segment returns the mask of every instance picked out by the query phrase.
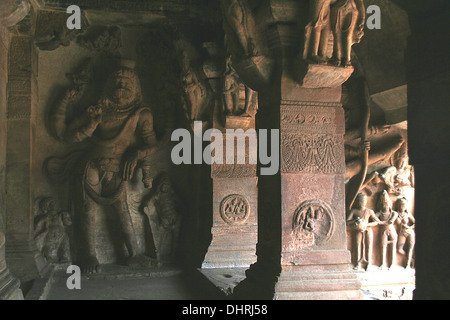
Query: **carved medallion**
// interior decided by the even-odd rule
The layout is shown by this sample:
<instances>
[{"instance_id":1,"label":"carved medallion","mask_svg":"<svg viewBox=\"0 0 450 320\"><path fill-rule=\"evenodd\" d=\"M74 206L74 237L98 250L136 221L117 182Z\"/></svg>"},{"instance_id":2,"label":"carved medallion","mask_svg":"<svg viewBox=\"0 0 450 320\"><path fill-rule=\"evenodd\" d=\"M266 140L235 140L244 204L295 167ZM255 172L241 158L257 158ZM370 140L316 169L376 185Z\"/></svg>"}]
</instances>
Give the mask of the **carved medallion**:
<instances>
[{"instance_id":1,"label":"carved medallion","mask_svg":"<svg viewBox=\"0 0 450 320\"><path fill-rule=\"evenodd\" d=\"M329 205L320 200L309 200L302 203L296 210L293 216L293 224L292 226L294 237L301 247L305 247L322 244L330 239L334 231L334 215Z\"/></svg>"},{"instance_id":2,"label":"carved medallion","mask_svg":"<svg viewBox=\"0 0 450 320\"><path fill-rule=\"evenodd\" d=\"M247 200L244 196L236 194L231 194L233 195L229 195L222 200L220 207L220 213L223 220L227 223L231 225L241 224L246 221L249 215L250 209L249 204Z\"/></svg>"}]
</instances>

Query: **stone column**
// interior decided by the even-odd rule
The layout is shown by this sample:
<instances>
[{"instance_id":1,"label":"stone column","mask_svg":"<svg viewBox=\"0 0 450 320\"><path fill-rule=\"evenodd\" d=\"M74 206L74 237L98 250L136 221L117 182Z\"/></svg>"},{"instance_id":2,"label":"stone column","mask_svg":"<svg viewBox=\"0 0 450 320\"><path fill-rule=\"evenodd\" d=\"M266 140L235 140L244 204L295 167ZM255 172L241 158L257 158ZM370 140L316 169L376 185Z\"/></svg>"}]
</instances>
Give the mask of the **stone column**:
<instances>
[{"instance_id":1,"label":"stone column","mask_svg":"<svg viewBox=\"0 0 450 320\"><path fill-rule=\"evenodd\" d=\"M343 134L345 130L344 113L340 102L341 88L305 89L291 83L289 79L282 77L282 91L280 104L281 204L281 273L275 288L275 299L339 299L360 298L359 285L354 275L350 271L350 256L346 243L345 202L345 186L344 181L345 167ZM329 73L340 73L346 71L333 68Z\"/></svg>"},{"instance_id":2,"label":"stone column","mask_svg":"<svg viewBox=\"0 0 450 320\"><path fill-rule=\"evenodd\" d=\"M447 1L431 1L424 4L418 1L399 2L408 12L411 29L411 35L408 41L406 60L408 95L408 137L410 162L414 166L415 178L415 230L416 234L415 255L416 283L413 299L422 300L450 299L448 270L450 266L448 258L449 244L448 214L450 205L450 191L448 154L450 154L450 136L448 128L450 94L448 89L449 83L449 66L448 62L449 50L445 45L449 40L448 33L442 31L450 28L447 14L449 6Z\"/></svg>"},{"instance_id":3,"label":"stone column","mask_svg":"<svg viewBox=\"0 0 450 320\"><path fill-rule=\"evenodd\" d=\"M350 254L346 245L345 189L344 179L345 165L343 134L345 130L344 111L341 105L341 84L354 72L352 67L337 67L327 64L321 65L308 63L301 58L302 32L293 23L305 24L302 12L308 12L307 8L298 2L287 1L283 3L270 3L266 9L270 17L263 20L269 22L266 27L269 44L275 64L271 85L259 91L259 107L256 119L256 129L275 129L280 131L280 169L278 174L270 176L258 175L258 189L259 223L260 231L258 243L258 262L247 271L247 278L234 291L238 298L287 299L361 299L360 284L350 266Z\"/></svg>"},{"instance_id":4,"label":"stone column","mask_svg":"<svg viewBox=\"0 0 450 320\"><path fill-rule=\"evenodd\" d=\"M257 187L256 164L249 164L247 160L245 164L213 164L211 174L213 181L213 213L212 240L201 268L218 268L247 267L256 261L257 225ZM224 159L230 150L226 150L227 137L236 136L238 141L245 141L247 135L243 133L233 134L224 133ZM249 139L244 144L248 150L251 140L256 141L256 135L253 130L253 134L249 134Z\"/></svg>"},{"instance_id":5,"label":"stone column","mask_svg":"<svg viewBox=\"0 0 450 320\"><path fill-rule=\"evenodd\" d=\"M42 274L46 265L46 261L38 251L33 238L33 208L31 175L32 163L32 152L35 122L34 117L34 109L37 104L37 56L30 31L31 24L29 15L11 31L8 54L7 85L6 131L5 188L7 192L5 198L6 255L6 259L10 269L22 282L34 279Z\"/></svg>"},{"instance_id":6,"label":"stone column","mask_svg":"<svg viewBox=\"0 0 450 320\"><path fill-rule=\"evenodd\" d=\"M257 142L254 115L257 103L256 94L250 95L246 98L247 91L241 82L237 90L238 108L245 109L245 101L248 101L247 113L242 115L231 115L225 116L223 104L223 70L219 66L224 62L219 60L211 70L216 72L206 72L216 95L216 105L214 116L213 127L222 133L223 141L223 151L222 164L215 163L211 164L211 177L213 181L213 215L211 232L212 240L202 264L202 269L211 268L224 268L247 267L256 261L257 225L257 178L256 174ZM250 163L250 154L253 150L255 162ZM227 157L232 157L234 163L227 163ZM234 147L230 149L229 142L233 143ZM236 82L240 82L236 73Z\"/></svg>"},{"instance_id":7,"label":"stone column","mask_svg":"<svg viewBox=\"0 0 450 320\"><path fill-rule=\"evenodd\" d=\"M23 295L20 286L20 281L12 275L7 265L5 255L5 247L6 243L4 218L5 214L5 180L7 129L6 111L7 109L7 91L6 87L8 80L8 54L10 42L10 35L6 27L12 26L18 22L28 13L29 5L27 1L5 0L0 5L0 300L23 300Z\"/></svg>"}]
</instances>

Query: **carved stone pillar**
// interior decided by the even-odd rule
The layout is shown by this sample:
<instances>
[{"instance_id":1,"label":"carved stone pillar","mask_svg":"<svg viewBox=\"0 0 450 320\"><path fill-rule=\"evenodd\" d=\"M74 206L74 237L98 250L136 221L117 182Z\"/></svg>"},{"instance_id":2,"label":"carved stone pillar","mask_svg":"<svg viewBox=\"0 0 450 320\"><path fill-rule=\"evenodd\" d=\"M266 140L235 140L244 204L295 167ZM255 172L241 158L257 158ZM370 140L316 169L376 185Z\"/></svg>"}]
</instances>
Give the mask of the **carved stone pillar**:
<instances>
[{"instance_id":1,"label":"carved stone pillar","mask_svg":"<svg viewBox=\"0 0 450 320\"><path fill-rule=\"evenodd\" d=\"M31 171L32 167L33 130L35 123L33 110L37 103L37 54L34 48L32 36L28 34L30 20L24 19L16 30L12 31L9 43L8 58L7 84L6 133L5 184L7 192L5 196L6 260L11 271L22 281L27 281L38 277L44 270L46 262L37 249L33 239L33 212Z\"/></svg>"},{"instance_id":2,"label":"carved stone pillar","mask_svg":"<svg viewBox=\"0 0 450 320\"><path fill-rule=\"evenodd\" d=\"M267 9L273 22L267 26L267 36L275 65L274 75L270 86L259 91L259 107L256 119L256 129L277 129L280 133L280 171L274 176L258 176L258 200L260 233L258 243L258 262L247 271L247 277L234 291L238 298L306 299L361 299L360 284L351 270L350 255L346 243L345 202L345 187L344 182L345 164L343 135L345 130L344 111L341 105L341 85L352 73L353 67L336 67L329 64L322 65L306 63L301 57L302 36L297 28L283 22L302 20L302 13L308 10L297 2L288 1L269 5Z\"/></svg>"},{"instance_id":3,"label":"carved stone pillar","mask_svg":"<svg viewBox=\"0 0 450 320\"><path fill-rule=\"evenodd\" d=\"M0 26L0 111L0 300L19 299L24 299L21 290L19 289L20 283L10 272L6 263L5 256L5 227L4 223L5 203L5 183L6 139L6 94L7 72L7 55L9 44L9 36L6 28Z\"/></svg>"},{"instance_id":4,"label":"carved stone pillar","mask_svg":"<svg viewBox=\"0 0 450 320\"><path fill-rule=\"evenodd\" d=\"M360 298L359 285L349 268L350 256L346 244L345 203L345 190L344 181L345 167L343 134L345 129L343 109L340 104L341 88L310 89L295 88L296 95L282 89L282 99L280 104L281 166L281 266L282 270L275 288L275 299L339 299ZM288 87L289 79L282 79L282 87Z\"/></svg>"},{"instance_id":5,"label":"carved stone pillar","mask_svg":"<svg viewBox=\"0 0 450 320\"><path fill-rule=\"evenodd\" d=\"M24 297L20 288L20 282L10 271L6 262L5 252L6 248L5 225L4 221L6 204L5 199L5 193L6 187L5 183L6 169L7 122L6 116L7 114L7 90L6 85L8 81L8 53L10 45L10 35L6 27L14 25L25 16L29 9L28 3L17 6L20 1L3 1L0 5L0 300L23 300Z\"/></svg>"},{"instance_id":6,"label":"carved stone pillar","mask_svg":"<svg viewBox=\"0 0 450 320\"><path fill-rule=\"evenodd\" d=\"M256 261L257 225L257 187L256 164L213 164L211 174L213 181L213 225L211 230L212 236L212 240L201 268L216 268L247 267ZM245 140L245 134L236 134L238 140ZM227 139L227 134L224 134L224 145ZM226 156L226 149L224 146L224 159ZM254 139L256 142L256 137L254 134ZM249 143L246 143L247 149Z\"/></svg>"},{"instance_id":7,"label":"carved stone pillar","mask_svg":"<svg viewBox=\"0 0 450 320\"><path fill-rule=\"evenodd\" d=\"M257 102L256 95L246 98L245 93L249 94L241 82L236 90L236 108L245 109L245 100L251 106L247 107L248 113L241 115L231 115L225 116L224 112L222 68L217 67L220 62L215 65L214 72L207 73L210 83L215 82L212 86L216 93L216 109L213 127L223 133L223 164L212 163L211 168L211 176L213 180L213 211L212 240L201 268L222 268L247 267L256 261L256 247L258 230L257 217L257 187L256 162L250 164L250 154L253 150L256 161L256 155L257 136L256 138L254 115ZM227 164L227 157L233 157L233 163ZM236 130L227 134L227 129ZM235 147L227 146L231 141ZM238 150L240 144L242 149ZM238 78L234 79L239 82Z\"/></svg>"}]
</instances>

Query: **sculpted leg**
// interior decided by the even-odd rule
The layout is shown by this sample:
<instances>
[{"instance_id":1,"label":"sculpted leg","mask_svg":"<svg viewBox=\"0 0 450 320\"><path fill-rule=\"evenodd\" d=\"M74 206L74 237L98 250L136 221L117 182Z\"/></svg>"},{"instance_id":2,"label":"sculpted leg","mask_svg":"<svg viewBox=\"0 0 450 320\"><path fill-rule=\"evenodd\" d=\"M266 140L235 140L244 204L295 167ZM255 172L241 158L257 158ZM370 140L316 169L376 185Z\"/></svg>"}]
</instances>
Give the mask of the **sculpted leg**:
<instances>
[{"instance_id":1,"label":"sculpted leg","mask_svg":"<svg viewBox=\"0 0 450 320\"><path fill-rule=\"evenodd\" d=\"M355 267L356 269L359 265L361 261L363 256L362 251L363 245L362 247L363 237L363 232L357 232L359 231L355 232L355 242L356 262Z\"/></svg>"},{"instance_id":2,"label":"sculpted leg","mask_svg":"<svg viewBox=\"0 0 450 320\"><path fill-rule=\"evenodd\" d=\"M334 32L334 41L333 45L334 47L333 52L332 63L337 66L339 66L341 65L341 61L342 55L341 57L342 49L342 37L340 33Z\"/></svg>"},{"instance_id":3,"label":"sculpted leg","mask_svg":"<svg viewBox=\"0 0 450 320\"><path fill-rule=\"evenodd\" d=\"M381 239L382 255L382 259L380 267L380 269L384 269L386 267L387 255L387 245L388 247L387 240L387 236L384 234L383 234Z\"/></svg>"},{"instance_id":4,"label":"sculpted leg","mask_svg":"<svg viewBox=\"0 0 450 320\"><path fill-rule=\"evenodd\" d=\"M122 199L112 204L117 214L120 225L120 229L123 240L128 252L129 257L135 256L136 252L137 244L134 227L133 227L130 214L126 200L127 199Z\"/></svg>"},{"instance_id":5,"label":"sculpted leg","mask_svg":"<svg viewBox=\"0 0 450 320\"><path fill-rule=\"evenodd\" d=\"M391 249L392 259L391 266L395 265L397 260L396 257L396 252L397 240L397 236L395 235L394 237L393 235Z\"/></svg>"},{"instance_id":6,"label":"sculpted leg","mask_svg":"<svg viewBox=\"0 0 450 320\"><path fill-rule=\"evenodd\" d=\"M87 195L82 204L82 209L78 211L79 217L79 230L78 228L79 244L78 261L77 263L83 273L94 273L98 271L99 263L96 256L95 247L95 220L96 208L97 204Z\"/></svg>"},{"instance_id":7,"label":"sculpted leg","mask_svg":"<svg viewBox=\"0 0 450 320\"><path fill-rule=\"evenodd\" d=\"M118 220L120 224L121 235L128 252L127 265L133 268L141 268L150 267L152 262L150 258L145 256L142 254L137 254L137 242L136 237L135 230L133 226L131 218L130 213L126 199L126 194L124 194L123 198L113 204L113 206L118 216Z\"/></svg>"},{"instance_id":8,"label":"sculpted leg","mask_svg":"<svg viewBox=\"0 0 450 320\"><path fill-rule=\"evenodd\" d=\"M99 263L96 256L95 247L95 217L98 204L88 195L84 192L82 184L89 184L90 187L98 191L99 187L99 173L97 169L90 165L88 165L85 174L84 181L81 180L76 191L75 212L75 227L78 247L77 254L77 264L83 273L94 273L98 271Z\"/></svg>"},{"instance_id":9,"label":"sculpted leg","mask_svg":"<svg viewBox=\"0 0 450 320\"><path fill-rule=\"evenodd\" d=\"M371 228L369 228L366 230L365 237L365 255L364 259L367 264L367 268L371 263L372 251L373 235L373 232Z\"/></svg>"},{"instance_id":10,"label":"sculpted leg","mask_svg":"<svg viewBox=\"0 0 450 320\"><path fill-rule=\"evenodd\" d=\"M408 248L407 253L406 251L407 261L406 268L410 268L411 267L412 255L414 247L415 241L414 236L410 235L406 241Z\"/></svg>"},{"instance_id":11,"label":"sculpted leg","mask_svg":"<svg viewBox=\"0 0 450 320\"><path fill-rule=\"evenodd\" d=\"M330 35L330 31L331 31L329 26L324 26L326 27L323 27L320 37L319 51L318 54L320 58L320 62L325 63L327 60L327 52L329 39Z\"/></svg>"}]
</instances>

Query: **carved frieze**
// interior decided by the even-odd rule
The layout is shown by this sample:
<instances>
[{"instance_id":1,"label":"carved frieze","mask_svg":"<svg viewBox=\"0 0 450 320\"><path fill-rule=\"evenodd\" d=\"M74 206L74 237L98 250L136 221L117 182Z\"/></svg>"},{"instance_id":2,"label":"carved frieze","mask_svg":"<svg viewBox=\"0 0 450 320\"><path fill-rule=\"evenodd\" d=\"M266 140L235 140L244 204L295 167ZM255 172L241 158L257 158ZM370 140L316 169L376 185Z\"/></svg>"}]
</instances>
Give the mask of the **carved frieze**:
<instances>
[{"instance_id":1,"label":"carved frieze","mask_svg":"<svg viewBox=\"0 0 450 320\"><path fill-rule=\"evenodd\" d=\"M212 164L211 178L237 178L252 177L256 177L256 165L252 164L217 164Z\"/></svg>"},{"instance_id":2,"label":"carved frieze","mask_svg":"<svg viewBox=\"0 0 450 320\"><path fill-rule=\"evenodd\" d=\"M345 130L344 112L340 105L335 103L320 103L296 101L282 101L281 106L281 156L282 160L281 169L283 173L345 173L345 164L343 148L343 134Z\"/></svg>"},{"instance_id":3,"label":"carved frieze","mask_svg":"<svg viewBox=\"0 0 450 320\"><path fill-rule=\"evenodd\" d=\"M289 133L281 133L281 157L282 161L281 168L282 173L345 173L345 166L343 146L343 137L335 135L315 134Z\"/></svg>"},{"instance_id":4,"label":"carved frieze","mask_svg":"<svg viewBox=\"0 0 450 320\"><path fill-rule=\"evenodd\" d=\"M281 127L283 131L303 132L312 133L329 133L344 134L345 130L344 111L340 104L330 103L325 103L294 101L287 101L283 100L281 103Z\"/></svg>"}]
</instances>

